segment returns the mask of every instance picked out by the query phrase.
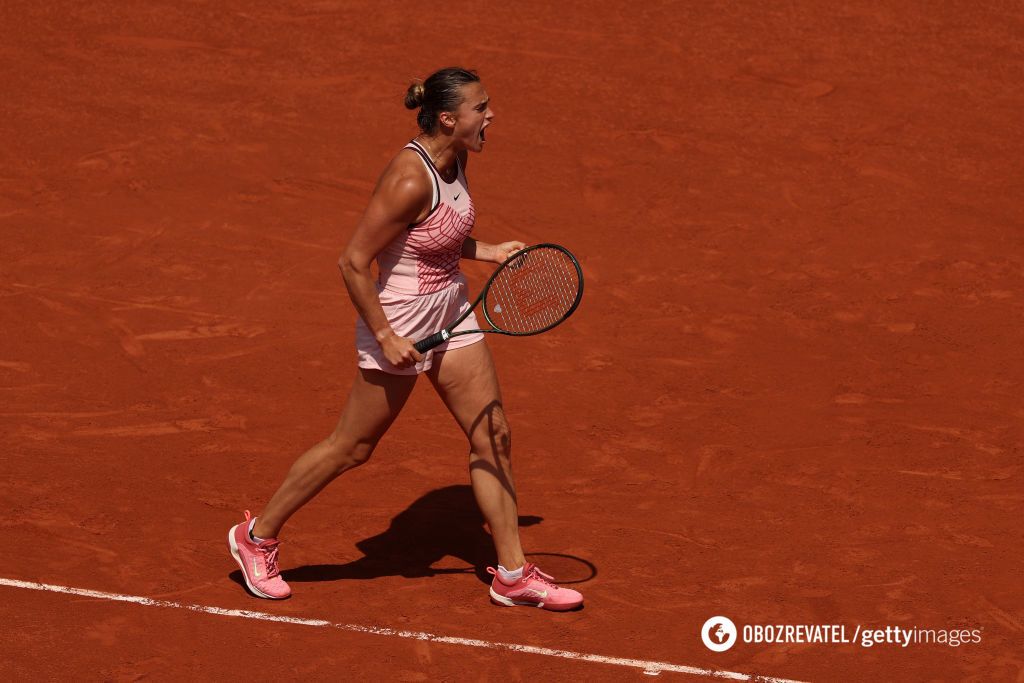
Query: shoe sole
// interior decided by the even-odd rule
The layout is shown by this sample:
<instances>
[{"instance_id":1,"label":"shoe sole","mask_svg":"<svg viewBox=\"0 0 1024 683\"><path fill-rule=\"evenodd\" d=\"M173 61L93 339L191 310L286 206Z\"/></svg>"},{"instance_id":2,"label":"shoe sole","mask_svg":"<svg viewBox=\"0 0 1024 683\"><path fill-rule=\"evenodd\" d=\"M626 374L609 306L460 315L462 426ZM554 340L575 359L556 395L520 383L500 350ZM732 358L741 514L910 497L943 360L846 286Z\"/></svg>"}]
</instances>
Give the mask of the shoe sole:
<instances>
[{"instance_id":1,"label":"shoe sole","mask_svg":"<svg viewBox=\"0 0 1024 683\"><path fill-rule=\"evenodd\" d=\"M498 605L510 607L519 606L526 606L546 609L550 611L569 611L578 608L583 604L582 601L578 603L565 605L554 605L542 602L522 601L516 601L500 595L494 591L493 587L489 589L491 601Z\"/></svg>"},{"instance_id":2,"label":"shoe sole","mask_svg":"<svg viewBox=\"0 0 1024 683\"><path fill-rule=\"evenodd\" d=\"M244 564L239 554L238 548L234 538L238 524L229 530L228 539L228 543L230 552L240 569L246 585L252 594L258 597L274 600L285 599L284 597L277 597L265 593L256 588L250 580Z\"/></svg>"}]
</instances>

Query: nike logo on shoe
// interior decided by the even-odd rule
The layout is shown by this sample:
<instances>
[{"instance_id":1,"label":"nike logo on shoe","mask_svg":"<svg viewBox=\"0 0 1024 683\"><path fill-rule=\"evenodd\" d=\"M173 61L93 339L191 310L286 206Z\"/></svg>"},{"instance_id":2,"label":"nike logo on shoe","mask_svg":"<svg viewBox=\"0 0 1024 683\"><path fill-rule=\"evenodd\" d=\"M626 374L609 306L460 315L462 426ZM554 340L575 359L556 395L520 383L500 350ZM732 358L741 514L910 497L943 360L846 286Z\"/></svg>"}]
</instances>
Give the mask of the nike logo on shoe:
<instances>
[{"instance_id":1,"label":"nike logo on shoe","mask_svg":"<svg viewBox=\"0 0 1024 683\"><path fill-rule=\"evenodd\" d=\"M461 193L454 195L454 201L457 201L461 195Z\"/></svg>"},{"instance_id":2,"label":"nike logo on shoe","mask_svg":"<svg viewBox=\"0 0 1024 683\"><path fill-rule=\"evenodd\" d=\"M255 558L253 558L253 563L254 577L256 578L260 578L261 576L260 571L259 573L258 560Z\"/></svg>"},{"instance_id":3,"label":"nike logo on shoe","mask_svg":"<svg viewBox=\"0 0 1024 683\"><path fill-rule=\"evenodd\" d=\"M542 591L538 591L534 589L525 589L537 597L542 599L547 598L548 594L547 590Z\"/></svg>"}]
</instances>

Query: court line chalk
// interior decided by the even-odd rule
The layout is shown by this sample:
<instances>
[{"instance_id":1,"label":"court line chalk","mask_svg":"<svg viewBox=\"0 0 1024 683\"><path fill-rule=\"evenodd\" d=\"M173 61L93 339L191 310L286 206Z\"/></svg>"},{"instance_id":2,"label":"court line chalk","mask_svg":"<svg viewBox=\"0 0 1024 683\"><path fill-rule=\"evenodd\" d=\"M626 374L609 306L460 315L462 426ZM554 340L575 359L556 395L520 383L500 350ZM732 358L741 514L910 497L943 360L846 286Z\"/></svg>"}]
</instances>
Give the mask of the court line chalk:
<instances>
[{"instance_id":1,"label":"court line chalk","mask_svg":"<svg viewBox=\"0 0 1024 683\"><path fill-rule=\"evenodd\" d=\"M646 674L654 676L663 672L680 673L713 678L746 681L754 680L766 683L801 683L795 680L707 669L663 662L606 656L518 644L494 642L382 627L335 623L327 620L285 616L256 611L231 609L161 600L139 596L118 594L73 587L0 578L0 586L50 592L141 605L188 610L208 614L314 627L331 628L352 632L487 649L501 650L640 669Z\"/></svg>"}]
</instances>

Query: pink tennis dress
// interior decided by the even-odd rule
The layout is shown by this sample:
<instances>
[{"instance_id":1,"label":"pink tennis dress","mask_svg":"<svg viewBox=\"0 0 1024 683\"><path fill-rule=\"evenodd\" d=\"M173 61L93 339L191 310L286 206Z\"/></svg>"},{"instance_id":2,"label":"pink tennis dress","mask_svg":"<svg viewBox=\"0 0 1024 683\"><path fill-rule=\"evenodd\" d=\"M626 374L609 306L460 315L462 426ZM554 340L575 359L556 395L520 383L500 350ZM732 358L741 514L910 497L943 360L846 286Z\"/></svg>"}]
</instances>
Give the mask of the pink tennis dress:
<instances>
[{"instance_id":1,"label":"pink tennis dress","mask_svg":"<svg viewBox=\"0 0 1024 683\"><path fill-rule=\"evenodd\" d=\"M418 341L438 332L469 308L466 280L459 270L462 246L474 226L475 212L461 164L456 160L458 172L454 181L448 183L441 178L423 147L413 140L406 147L419 155L431 178L433 188L432 209L424 221L410 226L377 256L379 271L377 286L380 303L392 328L397 335ZM425 353L422 361L408 368L397 368L385 359L378 341L360 318L355 325L358 367L381 370L393 374L414 375L430 369L435 354L476 343L484 339L481 333L458 336ZM454 331L479 328L475 314L471 312Z\"/></svg>"}]
</instances>

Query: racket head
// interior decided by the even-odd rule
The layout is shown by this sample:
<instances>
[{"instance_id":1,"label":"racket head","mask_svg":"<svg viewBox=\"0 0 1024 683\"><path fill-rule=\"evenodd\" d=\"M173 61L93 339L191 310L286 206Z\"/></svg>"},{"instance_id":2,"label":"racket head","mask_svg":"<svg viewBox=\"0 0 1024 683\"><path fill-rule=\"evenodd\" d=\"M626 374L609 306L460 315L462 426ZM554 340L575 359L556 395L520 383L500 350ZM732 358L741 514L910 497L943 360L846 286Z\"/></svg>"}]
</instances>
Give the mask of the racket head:
<instances>
[{"instance_id":1,"label":"racket head","mask_svg":"<svg viewBox=\"0 0 1024 683\"><path fill-rule=\"evenodd\" d=\"M487 321L497 332L515 336L529 336L549 330L567 319L577 308L582 298L584 282L582 270L576 258L563 246L543 242L521 250L508 259L493 273L483 293L483 312Z\"/></svg>"}]
</instances>

